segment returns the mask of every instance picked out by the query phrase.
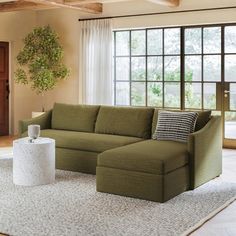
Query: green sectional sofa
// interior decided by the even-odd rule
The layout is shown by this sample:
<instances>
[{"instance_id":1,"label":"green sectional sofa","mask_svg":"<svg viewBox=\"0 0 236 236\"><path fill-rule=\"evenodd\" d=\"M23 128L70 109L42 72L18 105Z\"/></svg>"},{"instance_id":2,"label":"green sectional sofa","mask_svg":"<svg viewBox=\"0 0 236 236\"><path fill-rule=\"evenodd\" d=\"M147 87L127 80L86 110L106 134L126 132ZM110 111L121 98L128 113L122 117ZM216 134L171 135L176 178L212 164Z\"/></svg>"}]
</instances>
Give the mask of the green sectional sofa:
<instances>
[{"instance_id":1,"label":"green sectional sofa","mask_svg":"<svg viewBox=\"0 0 236 236\"><path fill-rule=\"evenodd\" d=\"M27 127L31 124L39 124L41 127L41 136L56 139L56 167L60 169L83 172L90 174L96 174L97 184L97 191L144 199L159 202L164 202L187 190L193 189L220 175L222 171L222 151L221 118L218 116L211 116L210 111L199 111L199 115L196 125L195 132L189 135L188 143L184 143L171 141L159 141L151 139L153 132L155 131L158 117L158 109L150 108L116 107L103 106L73 105L60 104L56 103L52 109L41 116L33 119L25 120L19 122L19 133L22 137L27 136Z\"/></svg>"}]
</instances>

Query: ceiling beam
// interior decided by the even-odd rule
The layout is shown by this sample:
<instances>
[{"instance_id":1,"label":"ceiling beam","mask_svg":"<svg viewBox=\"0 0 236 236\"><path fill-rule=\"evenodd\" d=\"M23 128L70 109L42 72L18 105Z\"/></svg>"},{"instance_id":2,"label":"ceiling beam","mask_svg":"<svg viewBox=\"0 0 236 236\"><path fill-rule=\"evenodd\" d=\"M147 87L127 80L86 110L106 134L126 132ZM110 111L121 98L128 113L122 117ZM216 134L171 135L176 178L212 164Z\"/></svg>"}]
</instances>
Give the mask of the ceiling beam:
<instances>
[{"instance_id":1,"label":"ceiling beam","mask_svg":"<svg viewBox=\"0 0 236 236\"><path fill-rule=\"evenodd\" d=\"M75 5L79 3L94 3L98 2L103 3L109 3L120 2L124 2L127 0L57 0L60 1L64 1L64 3L71 5ZM149 1L160 5L170 6L174 7L172 6L179 6L180 2L180 0L147 0L145 1Z\"/></svg>"},{"instance_id":2,"label":"ceiling beam","mask_svg":"<svg viewBox=\"0 0 236 236\"><path fill-rule=\"evenodd\" d=\"M157 4L166 6L175 7L179 6L180 2L180 0L147 0L149 1Z\"/></svg>"},{"instance_id":3,"label":"ceiling beam","mask_svg":"<svg viewBox=\"0 0 236 236\"><path fill-rule=\"evenodd\" d=\"M89 13L96 13L94 14L102 13L102 10L103 8L101 3L88 3L85 1L78 1L74 4L72 5L68 4L63 0L27 0L27 2L44 5L54 7L67 8L74 9Z\"/></svg>"},{"instance_id":4,"label":"ceiling beam","mask_svg":"<svg viewBox=\"0 0 236 236\"><path fill-rule=\"evenodd\" d=\"M124 0L13 0L15 1L4 2L0 3L0 12L18 11L23 10L38 10L42 9L61 8L61 7L66 8L74 9L85 12L90 13L96 13L94 14L102 13L102 7L103 9L102 3L121 2L126 1ZM180 0L146 0L157 4L168 6L170 6L174 7L179 6L180 2Z\"/></svg>"},{"instance_id":5,"label":"ceiling beam","mask_svg":"<svg viewBox=\"0 0 236 236\"><path fill-rule=\"evenodd\" d=\"M82 4L82 3L86 4L85 3L109 3L124 2L128 0L64 0L64 3L70 5Z\"/></svg>"},{"instance_id":6,"label":"ceiling beam","mask_svg":"<svg viewBox=\"0 0 236 236\"><path fill-rule=\"evenodd\" d=\"M48 9L52 8L52 6L48 6L31 2L19 1L16 1L12 2L8 2L0 3L0 12L9 12L13 11L30 10Z\"/></svg>"}]
</instances>

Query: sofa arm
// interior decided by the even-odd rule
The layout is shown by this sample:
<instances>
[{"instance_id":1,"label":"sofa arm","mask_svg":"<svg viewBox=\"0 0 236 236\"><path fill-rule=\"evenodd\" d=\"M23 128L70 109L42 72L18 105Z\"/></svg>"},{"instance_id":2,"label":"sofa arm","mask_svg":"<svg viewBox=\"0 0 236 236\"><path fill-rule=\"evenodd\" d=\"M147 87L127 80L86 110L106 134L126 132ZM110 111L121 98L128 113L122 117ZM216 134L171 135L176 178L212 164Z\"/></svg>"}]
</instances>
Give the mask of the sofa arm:
<instances>
[{"instance_id":1,"label":"sofa arm","mask_svg":"<svg viewBox=\"0 0 236 236\"><path fill-rule=\"evenodd\" d=\"M188 149L190 156L190 188L193 189L220 175L222 172L222 137L221 116L212 116L208 123L200 130L194 133L190 134L188 141Z\"/></svg>"},{"instance_id":2,"label":"sofa arm","mask_svg":"<svg viewBox=\"0 0 236 236\"><path fill-rule=\"evenodd\" d=\"M51 128L51 124L52 110L50 110L37 117L30 119L24 120L20 120L19 122L18 131L18 135L21 137L24 132L28 130L28 125L35 124L40 125L40 128L43 129L49 129Z\"/></svg>"}]
</instances>

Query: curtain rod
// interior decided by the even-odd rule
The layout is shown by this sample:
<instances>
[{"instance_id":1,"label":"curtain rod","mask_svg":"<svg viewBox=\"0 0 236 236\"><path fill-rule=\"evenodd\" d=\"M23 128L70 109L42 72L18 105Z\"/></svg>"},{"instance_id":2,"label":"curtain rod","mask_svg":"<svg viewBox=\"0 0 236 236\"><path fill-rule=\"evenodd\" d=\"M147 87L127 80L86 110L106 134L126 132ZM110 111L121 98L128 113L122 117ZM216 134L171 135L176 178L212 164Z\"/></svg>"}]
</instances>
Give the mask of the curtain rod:
<instances>
[{"instance_id":1,"label":"curtain rod","mask_svg":"<svg viewBox=\"0 0 236 236\"><path fill-rule=\"evenodd\" d=\"M84 21L95 20L106 19L123 18L133 17L148 16L154 15L171 14L186 13L193 12L210 11L221 10L232 9L236 9L236 6L230 6L228 7L220 7L212 8L194 9L183 10L173 11L160 12L148 13L139 14L127 15L114 16L106 17L88 18L82 19L78 19L78 21Z\"/></svg>"}]
</instances>

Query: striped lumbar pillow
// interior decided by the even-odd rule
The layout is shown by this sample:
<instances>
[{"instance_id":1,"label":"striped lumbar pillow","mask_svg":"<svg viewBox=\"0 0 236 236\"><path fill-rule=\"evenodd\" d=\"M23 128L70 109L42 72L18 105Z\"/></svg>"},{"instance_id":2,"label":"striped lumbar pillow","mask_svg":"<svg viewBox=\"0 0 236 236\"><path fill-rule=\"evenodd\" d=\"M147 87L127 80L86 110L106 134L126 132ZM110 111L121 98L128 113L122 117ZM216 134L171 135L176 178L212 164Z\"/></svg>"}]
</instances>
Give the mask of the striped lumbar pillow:
<instances>
[{"instance_id":1,"label":"striped lumbar pillow","mask_svg":"<svg viewBox=\"0 0 236 236\"><path fill-rule=\"evenodd\" d=\"M161 140L170 140L174 141L187 142L188 137L190 133L194 132L196 121L198 116L198 112L179 112L163 111L159 111L158 117L157 126L152 138L154 139Z\"/></svg>"}]
</instances>

